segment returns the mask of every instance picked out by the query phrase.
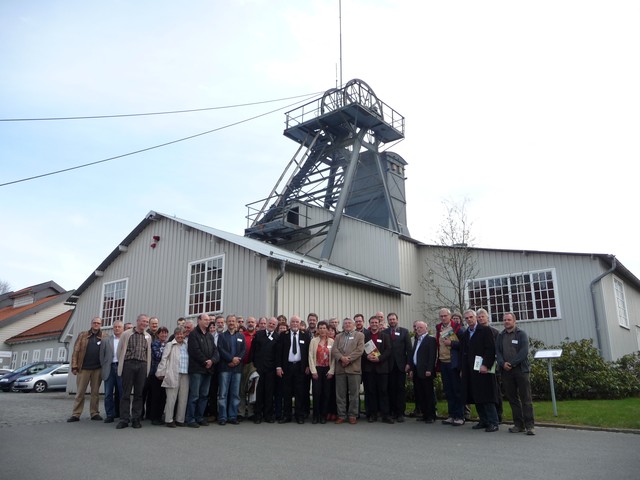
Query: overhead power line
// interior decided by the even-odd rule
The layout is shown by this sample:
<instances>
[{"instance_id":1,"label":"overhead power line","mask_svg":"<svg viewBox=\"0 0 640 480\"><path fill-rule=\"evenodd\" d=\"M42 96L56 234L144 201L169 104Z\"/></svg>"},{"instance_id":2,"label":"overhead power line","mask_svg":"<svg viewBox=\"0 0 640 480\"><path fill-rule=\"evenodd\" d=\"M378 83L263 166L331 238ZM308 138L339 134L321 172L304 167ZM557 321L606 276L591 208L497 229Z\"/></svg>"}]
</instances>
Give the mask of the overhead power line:
<instances>
[{"instance_id":1,"label":"overhead power line","mask_svg":"<svg viewBox=\"0 0 640 480\"><path fill-rule=\"evenodd\" d=\"M19 118L0 118L0 122L16 122L39 121L53 121L76 120L115 118L129 117L148 116L176 114L235 108L258 105L295 99L304 97L305 98L312 97L324 92L316 92L308 94L269 100L254 102L222 106L170 111L140 113L105 115L80 116L60 117Z\"/></svg>"},{"instance_id":2,"label":"overhead power line","mask_svg":"<svg viewBox=\"0 0 640 480\"><path fill-rule=\"evenodd\" d=\"M212 133L225 129L263 117L282 110L290 108L305 102L309 99L314 97L318 94L313 94L297 102L257 115L232 123L220 127L196 134L138 150L100 160L79 165L67 168L49 172L3 183L0 184L0 187L2 187L62 173L87 167L111 161L171 145L189 140ZM295 99L300 97L291 97Z\"/></svg>"}]
</instances>

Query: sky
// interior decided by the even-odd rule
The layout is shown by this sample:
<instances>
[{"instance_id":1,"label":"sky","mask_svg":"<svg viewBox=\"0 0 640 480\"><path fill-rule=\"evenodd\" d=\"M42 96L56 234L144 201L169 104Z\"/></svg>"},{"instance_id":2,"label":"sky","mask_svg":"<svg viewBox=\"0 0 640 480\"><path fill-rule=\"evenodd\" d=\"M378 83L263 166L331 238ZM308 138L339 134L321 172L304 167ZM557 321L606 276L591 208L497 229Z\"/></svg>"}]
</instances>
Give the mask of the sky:
<instances>
[{"instance_id":1,"label":"sky","mask_svg":"<svg viewBox=\"0 0 640 480\"><path fill-rule=\"evenodd\" d=\"M301 102L356 77L365 81L381 100L406 117L406 138L391 148L408 162L406 173L408 225L412 238L434 244L445 210L442 202L466 203L476 247L611 254L640 277L636 216L640 135L640 1L479 1L342 0L341 16L338 0L144 0L87 2L80 0L3 0L0 5L0 195L5 217L0 227L0 278L15 290L51 280L70 290L78 287L151 209L241 235L246 227L247 204L267 197L298 145L282 135L286 113ZM14 119L114 115L214 108L192 113L77 120L4 121ZM195 138L59 174L11 183L26 178L119 156L206 132Z\"/></svg>"}]
</instances>

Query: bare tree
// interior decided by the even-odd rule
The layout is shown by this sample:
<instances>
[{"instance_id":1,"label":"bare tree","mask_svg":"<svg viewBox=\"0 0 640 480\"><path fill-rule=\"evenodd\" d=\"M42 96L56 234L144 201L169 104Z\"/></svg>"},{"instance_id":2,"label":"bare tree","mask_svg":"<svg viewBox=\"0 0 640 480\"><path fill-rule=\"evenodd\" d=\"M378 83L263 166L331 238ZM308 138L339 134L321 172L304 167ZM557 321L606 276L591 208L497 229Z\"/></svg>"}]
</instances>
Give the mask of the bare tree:
<instances>
[{"instance_id":1,"label":"bare tree","mask_svg":"<svg viewBox=\"0 0 640 480\"><path fill-rule=\"evenodd\" d=\"M467 308L465 300L465 292L467 281L476 277L478 273L477 261L472 251L474 240L472 233L472 223L467 216L467 199L459 203L448 201L442 201L446 211L439 227L438 235L430 257L426 262L426 268L421 283L426 292L425 313L425 318L433 318L433 314L438 308L445 307L462 311Z\"/></svg>"},{"instance_id":2,"label":"bare tree","mask_svg":"<svg viewBox=\"0 0 640 480\"><path fill-rule=\"evenodd\" d=\"M8 281L2 280L0 280L0 294L3 294L11 291L11 286Z\"/></svg>"}]
</instances>

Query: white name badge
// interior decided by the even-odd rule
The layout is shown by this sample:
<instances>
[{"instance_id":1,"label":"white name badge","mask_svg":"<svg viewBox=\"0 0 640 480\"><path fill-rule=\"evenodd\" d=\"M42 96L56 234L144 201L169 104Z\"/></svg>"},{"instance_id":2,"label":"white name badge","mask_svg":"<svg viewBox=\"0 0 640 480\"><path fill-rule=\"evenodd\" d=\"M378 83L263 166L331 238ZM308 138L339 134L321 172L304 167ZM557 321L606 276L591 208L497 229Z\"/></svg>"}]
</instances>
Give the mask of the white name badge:
<instances>
[{"instance_id":1,"label":"white name badge","mask_svg":"<svg viewBox=\"0 0 640 480\"><path fill-rule=\"evenodd\" d=\"M244 340L239 338L238 337L237 342L242 343L243 341Z\"/></svg>"},{"instance_id":2,"label":"white name badge","mask_svg":"<svg viewBox=\"0 0 640 480\"><path fill-rule=\"evenodd\" d=\"M306 342L304 340L300 340L299 342L300 344L304 344Z\"/></svg>"},{"instance_id":3,"label":"white name badge","mask_svg":"<svg viewBox=\"0 0 640 480\"><path fill-rule=\"evenodd\" d=\"M377 343L382 343L382 339L377 339Z\"/></svg>"},{"instance_id":4,"label":"white name badge","mask_svg":"<svg viewBox=\"0 0 640 480\"><path fill-rule=\"evenodd\" d=\"M271 342L273 339L273 337L267 337Z\"/></svg>"},{"instance_id":5,"label":"white name badge","mask_svg":"<svg viewBox=\"0 0 640 480\"><path fill-rule=\"evenodd\" d=\"M327 347L328 349L332 349L332 345L328 345Z\"/></svg>"},{"instance_id":6,"label":"white name badge","mask_svg":"<svg viewBox=\"0 0 640 480\"><path fill-rule=\"evenodd\" d=\"M395 334L396 336L400 336L400 332L397 332L396 330Z\"/></svg>"},{"instance_id":7,"label":"white name badge","mask_svg":"<svg viewBox=\"0 0 640 480\"><path fill-rule=\"evenodd\" d=\"M518 340L514 339L511 343L513 344L517 344L519 343Z\"/></svg>"}]
</instances>

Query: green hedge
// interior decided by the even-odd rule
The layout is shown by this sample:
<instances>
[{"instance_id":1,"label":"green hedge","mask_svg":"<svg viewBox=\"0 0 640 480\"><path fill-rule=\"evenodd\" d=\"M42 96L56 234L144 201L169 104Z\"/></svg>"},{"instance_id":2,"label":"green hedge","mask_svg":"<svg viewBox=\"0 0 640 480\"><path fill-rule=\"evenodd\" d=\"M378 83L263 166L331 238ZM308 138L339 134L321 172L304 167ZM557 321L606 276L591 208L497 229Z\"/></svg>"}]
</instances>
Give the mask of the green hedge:
<instances>
[{"instance_id":1,"label":"green hedge","mask_svg":"<svg viewBox=\"0 0 640 480\"><path fill-rule=\"evenodd\" d=\"M615 362L606 362L600 356L591 339L576 341L564 341L558 346L546 347L541 341L530 339L531 371L530 378L533 398L547 400L551 398L548 374L548 360L534 360L533 356L537 350L550 348L554 349L562 348L563 352L562 356L552 361L556 398L560 400L569 399L618 399L640 394L640 353L626 355Z\"/></svg>"}]
</instances>

